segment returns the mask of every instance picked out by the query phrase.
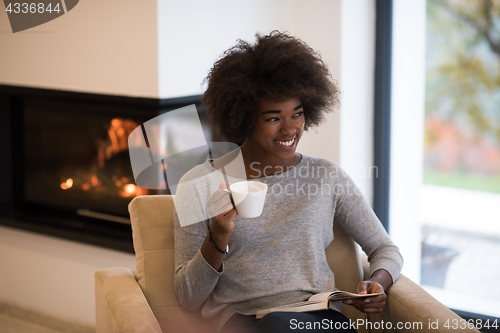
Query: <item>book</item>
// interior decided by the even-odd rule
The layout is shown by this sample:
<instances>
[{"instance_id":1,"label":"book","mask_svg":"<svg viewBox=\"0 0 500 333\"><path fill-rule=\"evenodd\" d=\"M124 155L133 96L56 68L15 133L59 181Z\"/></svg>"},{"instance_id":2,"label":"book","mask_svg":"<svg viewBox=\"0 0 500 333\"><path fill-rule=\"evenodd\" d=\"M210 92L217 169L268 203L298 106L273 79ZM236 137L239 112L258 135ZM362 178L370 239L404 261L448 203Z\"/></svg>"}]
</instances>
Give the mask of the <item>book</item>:
<instances>
[{"instance_id":1,"label":"book","mask_svg":"<svg viewBox=\"0 0 500 333\"><path fill-rule=\"evenodd\" d=\"M331 303L334 302L349 299L373 297L381 294L382 293L362 294L358 294L345 291L335 291L333 292L321 293L313 295L306 301L299 302L282 306L262 310L258 310L256 314L256 319L259 319L268 314L272 312L305 312L325 310L331 308Z\"/></svg>"}]
</instances>

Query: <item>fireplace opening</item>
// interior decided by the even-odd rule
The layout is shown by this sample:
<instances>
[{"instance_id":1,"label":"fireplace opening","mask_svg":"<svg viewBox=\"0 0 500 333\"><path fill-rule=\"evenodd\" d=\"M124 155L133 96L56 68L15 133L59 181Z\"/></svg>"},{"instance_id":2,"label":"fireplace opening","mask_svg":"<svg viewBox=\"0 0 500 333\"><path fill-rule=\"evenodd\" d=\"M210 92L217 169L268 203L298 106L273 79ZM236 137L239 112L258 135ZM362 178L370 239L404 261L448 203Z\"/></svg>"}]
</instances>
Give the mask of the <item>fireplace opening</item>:
<instances>
[{"instance_id":1,"label":"fireplace opening","mask_svg":"<svg viewBox=\"0 0 500 333\"><path fill-rule=\"evenodd\" d=\"M24 203L63 209L71 209L80 212L93 211L127 218L127 207L130 200L136 196L148 194L159 194L158 190L146 190L135 185L130 162L127 139L131 131L140 125L145 120L140 117L123 117L87 111L81 113L52 105L27 103L23 114L24 140L23 159Z\"/></svg>"},{"instance_id":2,"label":"fireplace opening","mask_svg":"<svg viewBox=\"0 0 500 333\"><path fill-rule=\"evenodd\" d=\"M30 230L126 251L133 252L128 205L134 197L142 195L170 194L169 188L158 190L145 189L136 185L133 175L128 146L128 136L137 127L161 114L192 104L196 105L207 142L216 140L205 113L200 106L201 96L161 100L157 99L121 97L6 86L0 86L0 107L7 110L0 118L5 145L0 148L0 155L9 157L7 164L2 165L1 170L8 180L0 194L0 223L6 225Z\"/></svg>"}]
</instances>

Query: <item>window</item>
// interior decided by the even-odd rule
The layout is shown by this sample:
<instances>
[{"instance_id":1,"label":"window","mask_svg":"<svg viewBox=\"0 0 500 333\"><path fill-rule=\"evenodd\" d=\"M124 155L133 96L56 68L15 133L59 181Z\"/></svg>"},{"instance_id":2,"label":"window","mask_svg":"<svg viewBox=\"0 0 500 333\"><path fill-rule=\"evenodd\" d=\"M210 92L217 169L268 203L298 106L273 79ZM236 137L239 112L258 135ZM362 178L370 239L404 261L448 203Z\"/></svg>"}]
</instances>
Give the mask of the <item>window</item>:
<instances>
[{"instance_id":1,"label":"window","mask_svg":"<svg viewBox=\"0 0 500 333\"><path fill-rule=\"evenodd\" d=\"M420 284L431 294L451 309L491 317L500 317L498 302L499 293L495 283L500 277L497 258L500 251L500 113L500 1L427 0L423 1L394 1L393 20L391 112L390 205L389 232L405 257L404 274Z\"/></svg>"},{"instance_id":2,"label":"window","mask_svg":"<svg viewBox=\"0 0 500 333\"><path fill-rule=\"evenodd\" d=\"M427 0L425 131L424 135L423 180L421 192L422 263L421 268L421 284L432 294L448 306L456 309L500 317L498 302L500 291L495 285L500 278L500 266L496 257L500 252L500 160L500 1L483 1Z\"/></svg>"}]
</instances>

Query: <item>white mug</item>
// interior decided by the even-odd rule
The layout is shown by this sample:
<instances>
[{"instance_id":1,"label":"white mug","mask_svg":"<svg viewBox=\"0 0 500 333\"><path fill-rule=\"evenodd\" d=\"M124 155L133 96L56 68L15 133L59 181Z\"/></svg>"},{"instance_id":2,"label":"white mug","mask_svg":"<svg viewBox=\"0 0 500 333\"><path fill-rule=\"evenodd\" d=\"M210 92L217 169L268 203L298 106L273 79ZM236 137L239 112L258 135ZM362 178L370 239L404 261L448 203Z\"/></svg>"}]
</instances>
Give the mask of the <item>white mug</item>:
<instances>
[{"instance_id":1,"label":"white mug","mask_svg":"<svg viewBox=\"0 0 500 333\"><path fill-rule=\"evenodd\" d=\"M264 183L256 181L242 181L230 185L231 194L239 216L245 218L254 218L260 216L262 213L267 192L268 185Z\"/></svg>"}]
</instances>

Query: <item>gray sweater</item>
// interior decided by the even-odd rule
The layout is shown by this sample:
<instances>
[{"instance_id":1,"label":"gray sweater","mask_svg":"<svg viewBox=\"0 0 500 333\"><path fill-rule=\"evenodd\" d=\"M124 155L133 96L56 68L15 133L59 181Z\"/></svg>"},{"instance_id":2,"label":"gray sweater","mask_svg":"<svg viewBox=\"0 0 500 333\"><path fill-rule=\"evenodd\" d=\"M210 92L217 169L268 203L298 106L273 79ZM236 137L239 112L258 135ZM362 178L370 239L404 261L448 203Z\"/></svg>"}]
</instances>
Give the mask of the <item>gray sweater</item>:
<instances>
[{"instance_id":1,"label":"gray sweater","mask_svg":"<svg viewBox=\"0 0 500 333\"><path fill-rule=\"evenodd\" d=\"M221 271L216 271L202 256L200 248L208 232L207 224L200 217L209 220L206 205L207 198L217 189L222 176L207 162L194 168L185 175L181 182L191 180L188 186L179 186L175 198L176 210L181 216L187 212L201 221L181 227L177 214L175 220L175 289L180 303L188 310L200 310L205 318L211 319L216 329L220 329L233 313L255 314L257 310L306 300L313 294L335 290L334 276L326 261L325 249L333 239L333 223L339 223L344 229L362 248L368 256L372 273L381 267L390 273L394 282L398 278L402 265L402 258L398 249L391 241L378 219L350 177L336 164L328 160L303 156L302 160L293 168L284 173L259 179L269 186L263 213L259 218L245 219L238 216L234 219L235 228L229 239L229 253L225 255ZM239 180L230 178L229 184ZM338 302L340 312L342 303Z\"/></svg>"}]
</instances>

